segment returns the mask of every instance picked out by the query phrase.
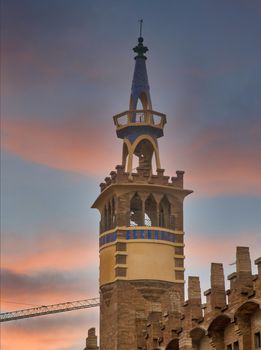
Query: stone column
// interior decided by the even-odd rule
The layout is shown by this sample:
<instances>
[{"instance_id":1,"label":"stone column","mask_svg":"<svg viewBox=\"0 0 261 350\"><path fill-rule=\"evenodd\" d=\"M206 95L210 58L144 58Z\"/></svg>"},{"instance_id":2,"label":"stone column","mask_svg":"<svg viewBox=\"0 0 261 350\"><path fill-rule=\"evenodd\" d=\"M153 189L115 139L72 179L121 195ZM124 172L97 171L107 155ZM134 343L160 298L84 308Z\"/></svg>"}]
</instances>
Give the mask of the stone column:
<instances>
[{"instance_id":1,"label":"stone column","mask_svg":"<svg viewBox=\"0 0 261 350\"><path fill-rule=\"evenodd\" d=\"M221 309L226 306L226 302L225 285L224 276L223 265L220 263L211 263L211 306L212 310L216 309Z\"/></svg>"},{"instance_id":2,"label":"stone column","mask_svg":"<svg viewBox=\"0 0 261 350\"><path fill-rule=\"evenodd\" d=\"M90 328L88 331L88 337L86 339L86 348L83 350L98 350L97 341L97 337L95 333L95 328Z\"/></svg>"}]
</instances>

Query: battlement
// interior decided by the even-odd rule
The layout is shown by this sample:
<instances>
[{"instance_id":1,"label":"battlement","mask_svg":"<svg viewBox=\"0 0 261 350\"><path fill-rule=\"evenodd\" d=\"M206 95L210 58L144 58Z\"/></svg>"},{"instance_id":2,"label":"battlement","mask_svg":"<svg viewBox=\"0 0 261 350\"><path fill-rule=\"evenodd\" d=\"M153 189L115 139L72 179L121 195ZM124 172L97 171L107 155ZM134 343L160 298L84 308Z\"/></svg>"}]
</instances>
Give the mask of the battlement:
<instances>
[{"instance_id":1,"label":"battlement","mask_svg":"<svg viewBox=\"0 0 261 350\"><path fill-rule=\"evenodd\" d=\"M170 303L161 307L161 312L152 314L148 312L146 320L147 327L144 327L143 332L145 343L143 349L164 349L168 350L175 349L185 350L198 349L232 349L239 345L239 349L257 349L256 345L260 338L261 306L261 258L254 260L258 268L258 275L251 275L251 262L248 247L237 247L236 272L228 276L230 283L230 289L226 292L223 265L220 263L211 263L210 288L204 294L206 298L206 303L202 305L201 296L201 291L199 277L195 276L188 278L188 299L181 307L172 308Z\"/></svg>"},{"instance_id":2,"label":"battlement","mask_svg":"<svg viewBox=\"0 0 261 350\"><path fill-rule=\"evenodd\" d=\"M171 288L167 289L157 297L157 301L141 295L129 285L127 289L123 286L124 293L128 293L138 306L139 310L136 314L135 323L138 349L150 350L161 349L171 350L176 349L184 350L199 349L218 349L216 350L235 348L252 350L257 348L260 335L261 305L261 278L260 274L261 258L256 259L255 263L258 267L258 274L250 277L251 265L248 247L237 247L236 272L227 277L231 284L229 291L225 291L225 283L223 267L221 263L211 263L210 288L203 293L206 297L206 304L202 304L200 282L198 276L189 276L188 281L188 300L182 305L182 296ZM141 291L146 293L146 287L140 282ZM126 298L126 312L128 303Z\"/></svg>"},{"instance_id":3,"label":"battlement","mask_svg":"<svg viewBox=\"0 0 261 350\"><path fill-rule=\"evenodd\" d=\"M124 171L124 166L120 165L115 166L116 171L111 171L110 176L105 178L105 182L100 184L101 193L108 187L112 184L135 183L142 183L161 185L166 186L170 186L176 188L183 189L183 181L184 171L176 171L176 177L164 176L165 169L157 169L157 175L151 175L147 169L140 168L138 167L136 173L132 173L130 178L128 173Z\"/></svg>"}]
</instances>

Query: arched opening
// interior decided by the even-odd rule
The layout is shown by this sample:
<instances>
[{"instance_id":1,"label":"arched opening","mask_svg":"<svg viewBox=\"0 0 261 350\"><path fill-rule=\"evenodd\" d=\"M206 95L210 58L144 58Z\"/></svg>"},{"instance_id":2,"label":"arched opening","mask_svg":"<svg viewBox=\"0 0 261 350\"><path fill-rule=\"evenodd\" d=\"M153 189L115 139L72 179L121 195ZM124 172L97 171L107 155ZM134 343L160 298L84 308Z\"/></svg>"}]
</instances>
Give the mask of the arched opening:
<instances>
[{"instance_id":1,"label":"arched opening","mask_svg":"<svg viewBox=\"0 0 261 350\"><path fill-rule=\"evenodd\" d=\"M152 169L152 157L154 152L154 148L152 144L149 140L145 139L142 139L138 144L135 149L134 154L138 157L139 161L139 167L143 169Z\"/></svg>"},{"instance_id":2,"label":"arched opening","mask_svg":"<svg viewBox=\"0 0 261 350\"><path fill-rule=\"evenodd\" d=\"M259 305L259 303L255 301L248 301L244 303L236 310L235 315L236 319L238 317L244 317L242 318L248 317L256 311L260 309L261 309L261 305Z\"/></svg>"},{"instance_id":3,"label":"arched opening","mask_svg":"<svg viewBox=\"0 0 261 350\"><path fill-rule=\"evenodd\" d=\"M230 317L224 314L225 315L220 315L213 319L208 328L208 334L212 335L212 333L223 331L228 324L230 324L231 320Z\"/></svg>"},{"instance_id":4,"label":"arched opening","mask_svg":"<svg viewBox=\"0 0 261 350\"><path fill-rule=\"evenodd\" d=\"M145 226L157 226L157 205L156 200L155 200L153 195L151 193L147 199L146 198L145 205L145 211L144 220Z\"/></svg>"},{"instance_id":5,"label":"arched opening","mask_svg":"<svg viewBox=\"0 0 261 350\"><path fill-rule=\"evenodd\" d=\"M138 98L136 108L136 110L140 110L144 109L143 103L142 102L140 98Z\"/></svg>"},{"instance_id":6,"label":"arched opening","mask_svg":"<svg viewBox=\"0 0 261 350\"><path fill-rule=\"evenodd\" d=\"M112 225L112 211L111 204L109 201L108 210L107 220L108 218L107 225L107 229L111 229Z\"/></svg>"},{"instance_id":7,"label":"arched opening","mask_svg":"<svg viewBox=\"0 0 261 350\"><path fill-rule=\"evenodd\" d=\"M206 333L207 333L205 329L200 327L194 327L190 332L190 336L192 339L192 343L193 349L199 349L200 347L201 342L204 337L205 337Z\"/></svg>"},{"instance_id":8,"label":"arched opening","mask_svg":"<svg viewBox=\"0 0 261 350\"><path fill-rule=\"evenodd\" d=\"M113 229L116 225L116 220L115 205L115 200L113 196L112 201L112 217L111 221L112 227Z\"/></svg>"},{"instance_id":9,"label":"arched opening","mask_svg":"<svg viewBox=\"0 0 261 350\"><path fill-rule=\"evenodd\" d=\"M147 93L146 95L143 91L140 95L139 100L138 98L138 102L140 99L143 109L144 110L145 110L149 109L148 102Z\"/></svg>"},{"instance_id":10,"label":"arched opening","mask_svg":"<svg viewBox=\"0 0 261 350\"><path fill-rule=\"evenodd\" d=\"M102 227L103 225L103 229L105 232L108 228L107 223L108 225L108 212L106 204L103 211L103 220Z\"/></svg>"},{"instance_id":11,"label":"arched opening","mask_svg":"<svg viewBox=\"0 0 261 350\"><path fill-rule=\"evenodd\" d=\"M138 97L136 94L135 98L133 95L131 95L130 100L130 105L129 103L130 110L151 110L152 108L150 98L147 93L143 92L141 92Z\"/></svg>"},{"instance_id":12,"label":"arched opening","mask_svg":"<svg viewBox=\"0 0 261 350\"><path fill-rule=\"evenodd\" d=\"M167 346L166 345L166 350L179 350L179 341L176 337L175 339L171 340Z\"/></svg>"},{"instance_id":13,"label":"arched opening","mask_svg":"<svg viewBox=\"0 0 261 350\"><path fill-rule=\"evenodd\" d=\"M138 194L136 192L135 194L132 198L130 204L130 226L141 226L143 225L142 208L142 201Z\"/></svg>"},{"instance_id":14,"label":"arched opening","mask_svg":"<svg viewBox=\"0 0 261 350\"><path fill-rule=\"evenodd\" d=\"M171 207L170 203L165 195L161 200L159 206L159 226L162 227L169 227L170 223Z\"/></svg>"},{"instance_id":15,"label":"arched opening","mask_svg":"<svg viewBox=\"0 0 261 350\"><path fill-rule=\"evenodd\" d=\"M135 155L133 155L132 160L132 172L137 172L137 169L139 165L139 158Z\"/></svg>"}]
</instances>

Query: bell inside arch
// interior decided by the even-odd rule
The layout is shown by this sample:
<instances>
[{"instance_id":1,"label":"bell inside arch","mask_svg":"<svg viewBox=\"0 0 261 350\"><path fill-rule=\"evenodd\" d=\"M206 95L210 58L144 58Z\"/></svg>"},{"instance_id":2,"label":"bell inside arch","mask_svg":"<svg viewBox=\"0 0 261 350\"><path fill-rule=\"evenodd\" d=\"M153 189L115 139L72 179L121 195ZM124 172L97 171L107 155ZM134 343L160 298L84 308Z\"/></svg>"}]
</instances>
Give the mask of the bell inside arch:
<instances>
[{"instance_id":1,"label":"bell inside arch","mask_svg":"<svg viewBox=\"0 0 261 350\"><path fill-rule=\"evenodd\" d=\"M151 142L146 139L144 140L142 140L137 146L134 153L138 158L139 160L139 168L152 170L152 159L154 151L153 144L152 146Z\"/></svg>"}]
</instances>

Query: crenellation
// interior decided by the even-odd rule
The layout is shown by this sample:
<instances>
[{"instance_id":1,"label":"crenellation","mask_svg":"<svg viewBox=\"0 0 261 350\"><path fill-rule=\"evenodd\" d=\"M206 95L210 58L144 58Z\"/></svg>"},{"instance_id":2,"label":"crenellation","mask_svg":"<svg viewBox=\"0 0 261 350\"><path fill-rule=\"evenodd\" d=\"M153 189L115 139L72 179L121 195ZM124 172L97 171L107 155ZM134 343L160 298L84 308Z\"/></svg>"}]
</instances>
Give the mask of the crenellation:
<instances>
[{"instance_id":1,"label":"crenellation","mask_svg":"<svg viewBox=\"0 0 261 350\"><path fill-rule=\"evenodd\" d=\"M199 319L195 322L190 323L188 318L189 302L184 306L185 316L182 321L182 326L184 334L177 349L183 349L183 343L187 338L188 331L189 329L193 347L194 345L197 350L224 349L230 349L230 345L233 350L233 344L239 343L239 349L254 350L254 334L258 329L255 325L252 329L253 319L260 318L259 324L261 327L261 295L256 293L258 289L255 284L261 279L251 274L251 280L255 282L248 293L242 295L242 284L237 283L248 283L248 279L238 282L238 274L246 269L249 274L249 250L244 248L243 250L237 248L241 260L238 265L238 270L228 276L231 284L231 289L225 292L224 287L224 278L222 264L211 263L211 288L204 292L208 303L201 305L205 309L203 318ZM240 292L235 299L235 291L237 292L240 286ZM225 305L225 295L228 295L228 303ZM241 264L243 254L246 258L243 264ZM202 330L206 329L208 336ZM200 324L200 328L198 328L197 324Z\"/></svg>"},{"instance_id":2,"label":"crenellation","mask_svg":"<svg viewBox=\"0 0 261 350\"><path fill-rule=\"evenodd\" d=\"M224 276L223 265L219 263L212 263L211 266L211 307L212 311L223 308L226 306L226 302L225 283Z\"/></svg>"},{"instance_id":3,"label":"crenellation","mask_svg":"<svg viewBox=\"0 0 261 350\"><path fill-rule=\"evenodd\" d=\"M86 346L84 350L97 350L99 349L97 345L97 337L95 333L95 328L90 328L88 331L88 337L86 339Z\"/></svg>"},{"instance_id":4,"label":"crenellation","mask_svg":"<svg viewBox=\"0 0 261 350\"><path fill-rule=\"evenodd\" d=\"M177 177L172 177L164 175L165 169L156 169L157 174L153 174L152 172L145 168L141 167L137 167L136 170L138 172L132 172L129 176L128 172L124 171L124 166L120 165L115 166L116 171L111 171L109 176L105 178L104 182L100 184L101 192L102 192L112 184L135 183L140 183L155 184L164 186L168 186L179 189L183 189L183 183L184 171L176 171Z\"/></svg>"}]
</instances>

